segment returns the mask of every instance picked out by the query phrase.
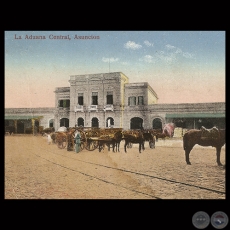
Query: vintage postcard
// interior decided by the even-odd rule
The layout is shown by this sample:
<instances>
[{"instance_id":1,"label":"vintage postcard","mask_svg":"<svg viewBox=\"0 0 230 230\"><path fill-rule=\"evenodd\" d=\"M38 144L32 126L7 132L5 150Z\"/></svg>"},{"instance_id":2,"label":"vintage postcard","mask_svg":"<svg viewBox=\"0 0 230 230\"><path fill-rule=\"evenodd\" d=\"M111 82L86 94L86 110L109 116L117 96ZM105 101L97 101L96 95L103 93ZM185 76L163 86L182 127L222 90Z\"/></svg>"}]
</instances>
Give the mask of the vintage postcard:
<instances>
[{"instance_id":1,"label":"vintage postcard","mask_svg":"<svg viewBox=\"0 0 230 230\"><path fill-rule=\"evenodd\" d=\"M5 31L5 199L226 199L225 154L225 53L226 35L225 31Z\"/></svg>"}]
</instances>

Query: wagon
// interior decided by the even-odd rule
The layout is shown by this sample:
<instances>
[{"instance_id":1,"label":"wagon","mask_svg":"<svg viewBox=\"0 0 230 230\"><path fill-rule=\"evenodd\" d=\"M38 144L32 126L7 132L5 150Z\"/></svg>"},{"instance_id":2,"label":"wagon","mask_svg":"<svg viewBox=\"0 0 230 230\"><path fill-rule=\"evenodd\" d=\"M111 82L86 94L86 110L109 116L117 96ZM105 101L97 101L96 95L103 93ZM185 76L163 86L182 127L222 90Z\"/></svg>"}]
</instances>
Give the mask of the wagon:
<instances>
[{"instance_id":1,"label":"wagon","mask_svg":"<svg viewBox=\"0 0 230 230\"><path fill-rule=\"evenodd\" d=\"M57 144L58 148L63 149L66 147L67 143L67 132L55 132L55 143Z\"/></svg>"},{"instance_id":2,"label":"wagon","mask_svg":"<svg viewBox=\"0 0 230 230\"><path fill-rule=\"evenodd\" d=\"M81 150L86 149L89 151L92 151L98 148L100 140L101 141L111 140L114 135L117 131L122 131L122 128L105 128L105 129L93 127L78 127L76 128L72 128L72 129L67 135L68 144L66 145L68 146L67 149L69 151L74 150L74 134L77 129L80 133L81 137Z\"/></svg>"},{"instance_id":3,"label":"wagon","mask_svg":"<svg viewBox=\"0 0 230 230\"><path fill-rule=\"evenodd\" d=\"M98 146L98 139L100 135L100 128L88 127L84 127L82 128L78 128L79 131L81 135L81 149L85 148L86 149L90 151L91 151L95 150Z\"/></svg>"},{"instance_id":4,"label":"wagon","mask_svg":"<svg viewBox=\"0 0 230 230\"><path fill-rule=\"evenodd\" d=\"M110 145L112 145L114 151L114 145L117 143L119 143L119 145L122 138L122 133L121 133L123 129L121 128L104 128L99 130L98 135L99 136L90 138L88 139L94 142L94 143L96 142L100 152L103 147L105 146L103 145L107 145L110 150Z\"/></svg>"},{"instance_id":5,"label":"wagon","mask_svg":"<svg viewBox=\"0 0 230 230\"><path fill-rule=\"evenodd\" d=\"M93 139L96 138L99 136L99 128L85 127L75 127L73 128L69 128L68 132L66 133L67 137L67 151L70 151L75 149L74 136L75 138L75 132L77 129L80 133L81 137L81 141L80 148L81 150L86 149L90 151L91 151L95 150L98 146L98 141Z\"/></svg>"}]
</instances>

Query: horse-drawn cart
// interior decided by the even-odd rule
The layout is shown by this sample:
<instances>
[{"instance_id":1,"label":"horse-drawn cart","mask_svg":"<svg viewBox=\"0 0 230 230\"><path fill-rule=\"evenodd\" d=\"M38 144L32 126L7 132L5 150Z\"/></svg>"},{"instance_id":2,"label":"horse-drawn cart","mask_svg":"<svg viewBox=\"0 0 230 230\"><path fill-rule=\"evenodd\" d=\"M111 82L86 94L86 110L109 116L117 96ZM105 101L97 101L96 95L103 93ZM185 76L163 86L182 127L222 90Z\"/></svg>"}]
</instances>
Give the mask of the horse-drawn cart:
<instances>
[{"instance_id":1,"label":"horse-drawn cart","mask_svg":"<svg viewBox=\"0 0 230 230\"><path fill-rule=\"evenodd\" d=\"M60 127L57 131L56 133L55 131L55 141L58 147L58 148L63 149L66 147L67 143L67 128L65 127Z\"/></svg>"},{"instance_id":2,"label":"horse-drawn cart","mask_svg":"<svg viewBox=\"0 0 230 230\"><path fill-rule=\"evenodd\" d=\"M77 129L80 133L81 137L81 150L86 149L89 151L92 151L98 148L98 146L100 151L100 147L99 145L106 142L110 143L113 139L117 132L120 131L120 136L121 134L122 128L105 128L105 129L90 127L78 127L76 128L72 128L67 134L67 151L75 150L74 149L74 140L75 132Z\"/></svg>"},{"instance_id":3,"label":"horse-drawn cart","mask_svg":"<svg viewBox=\"0 0 230 230\"><path fill-rule=\"evenodd\" d=\"M81 138L80 140L81 140L80 148L81 150L86 149L90 151L91 151L95 150L98 146L98 142L97 139L99 135L99 128L85 127L75 127L73 128L69 128L69 130L66 135L67 135L67 151L71 151L75 149L75 142L74 144L75 134L76 130L78 130L80 134Z\"/></svg>"},{"instance_id":4,"label":"horse-drawn cart","mask_svg":"<svg viewBox=\"0 0 230 230\"><path fill-rule=\"evenodd\" d=\"M61 127L58 131L54 133L55 135L55 143L57 144L58 148L63 149L67 146L67 151L73 151L75 148L75 142L74 144L76 130L78 130L80 133L81 138L81 142L80 146L81 150L85 149L89 151L93 151L99 147L99 151L101 150L100 147L105 145L105 144L110 148L111 143L114 151L114 146L122 140L122 128L107 128L85 127L75 127L69 128Z\"/></svg>"}]
</instances>

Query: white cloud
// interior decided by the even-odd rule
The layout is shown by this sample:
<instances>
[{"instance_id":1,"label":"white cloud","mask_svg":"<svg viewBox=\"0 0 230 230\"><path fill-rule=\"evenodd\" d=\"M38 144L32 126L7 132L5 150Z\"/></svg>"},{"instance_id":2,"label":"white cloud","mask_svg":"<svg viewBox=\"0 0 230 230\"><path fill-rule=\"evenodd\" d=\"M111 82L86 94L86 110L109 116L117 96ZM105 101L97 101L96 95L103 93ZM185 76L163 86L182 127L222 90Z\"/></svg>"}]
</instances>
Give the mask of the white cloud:
<instances>
[{"instance_id":1,"label":"white cloud","mask_svg":"<svg viewBox=\"0 0 230 230\"><path fill-rule=\"evenodd\" d=\"M124 47L127 49L131 49L136 50L141 48L142 46L132 41L128 41L128 42L124 44Z\"/></svg>"},{"instance_id":2,"label":"white cloud","mask_svg":"<svg viewBox=\"0 0 230 230\"><path fill-rule=\"evenodd\" d=\"M176 47L169 44L168 43L165 47L167 48L165 49L172 50L170 49L175 49Z\"/></svg>"},{"instance_id":3,"label":"white cloud","mask_svg":"<svg viewBox=\"0 0 230 230\"><path fill-rule=\"evenodd\" d=\"M145 39L144 44L149 47L154 46L154 43L150 43L150 42L146 40Z\"/></svg>"},{"instance_id":4,"label":"white cloud","mask_svg":"<svg viewBox=\"0 0 230 230\"><path fill-rule=\"evenodd\" d=\"M155 58L153 56L149 55L145 55L144 57L139 59L141 61L143 61L149 63L155 63Z\"/></svg>"},{"instance_id":5,"label":"white cloud","mask_svg":"<svg viewBox=\"0 0 230 230\"><path fill-rule=\"evenodd\" d=\"M187 52L184 52L182 55L186 58L192 58L193 60L194 56L194 55Z\"/></svg>"},{"instance_id":6,"label":"white cloud","mask_svg":"<svg viewBox=\"0 0 230 230\"><path fill-rule=\"evenodd\" d=\"M194 58L194 55L190 53L186 52L183 52L180 48L173 46L169 44L168 43L165 47L167 51L168 49L169 53L170 51L172 52L168 54L170 55L174 54L178 55L181 55L186 58ZM173 58L176 59L176 57Z\"/></svg>"},{"instance_id":7,"label":"white cloud","mask_svg":"<svg viewBox=\"0 0 230 230\"><path fill-rule=\"evenodd\" d=\"M161 52L157 52L156 57L161 60L166 61L164 62L170 63L176 60L176 54L174 53L166 53L163 51L159 51Z\"/></svg>"},{"instance_id":8,"label":"white cloud","mask_svg":"<svg viewBox=\"0 0 230 230\"><path fill-rule=\"evenodd\" d=\"M112 58L114 57L108 58L103 57L102 60L104 62L108 62L113 63L111 62L116 62L120 59L116 58Z\"/></svg>"},{"instance_id":9,"label":"white cloud","mask_svg":"<svg viewBox=\"0 0 230 230\"><path fill-rule=\"evenodd\" d=\"M121 62L122 65L129 65L129 63L127 62Z\"/></svg>"}]
</instances>

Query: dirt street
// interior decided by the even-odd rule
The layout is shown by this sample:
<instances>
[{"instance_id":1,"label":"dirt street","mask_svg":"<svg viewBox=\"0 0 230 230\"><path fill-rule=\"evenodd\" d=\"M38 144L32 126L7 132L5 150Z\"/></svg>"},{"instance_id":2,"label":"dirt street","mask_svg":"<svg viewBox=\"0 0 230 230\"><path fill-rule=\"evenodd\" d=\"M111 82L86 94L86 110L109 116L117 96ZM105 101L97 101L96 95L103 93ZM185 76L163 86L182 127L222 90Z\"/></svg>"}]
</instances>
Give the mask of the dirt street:
<instances>
[{"instance_id":1,"label":"dirt street","mask_svg":"<svg viewBox=\"0 0 230 230\"><path fill-rule=\"evenodd\" d=\"M124 142L121 142L120 151L114 153L106 149L101 152L97 149L93 151L84 150L78 153L64 149L60 149L54 144L48 145L46 138L41 136L23 135L5 135L5 199L225 199L225 180L226 176L223 167L217 166L216 159L215 148L209 147L203 147L196 145L190 155L191 166L186 164L182 143L182 139L175 139L159 140L156 144L156 149L150 149L147 142L145 145L145 150L141 153L138 152L138 145L134 144L132 148L127 149L127 153L124 152ZM225 145L221 151L221 162L225 165Z\"/></svg>"}]
</instances>

